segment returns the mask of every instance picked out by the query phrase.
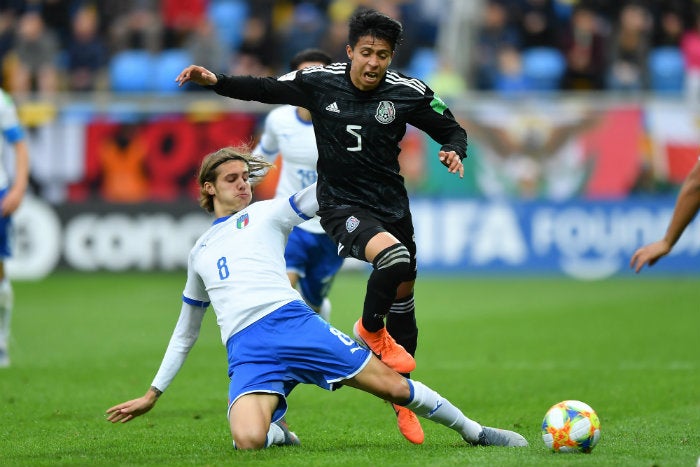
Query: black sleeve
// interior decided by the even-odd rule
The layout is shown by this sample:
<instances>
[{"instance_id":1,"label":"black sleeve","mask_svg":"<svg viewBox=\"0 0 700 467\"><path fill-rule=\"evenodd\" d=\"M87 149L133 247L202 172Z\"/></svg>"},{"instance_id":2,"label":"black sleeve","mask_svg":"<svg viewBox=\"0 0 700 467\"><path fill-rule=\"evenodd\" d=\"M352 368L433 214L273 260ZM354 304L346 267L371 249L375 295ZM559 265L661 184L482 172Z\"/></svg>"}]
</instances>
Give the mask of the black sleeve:
<instances>
[{"instance_id":1,"label":"black sleeve","mask_svg":"<svg viewBox=\"0 0 700 467\"><path fill-rule=\"evenodd\" d=\"M466 158L467 140L467 133L459 124L455 119L452 113L440 99L434 96L429 89L426 97L419 107L414 110L408 123L424 131L433 139L441 145L441 150L446 151L454 151L462 159Z\"/></svg>"},{"instance_id":2,"label":"black sleeve","mask_svg":"<svg viewBox=\"0 0 700 467\"><path fill-rule=\"evenodd\" d=\"M297 106L308 107L308 99L300 83L300 79L288 80L283 81L273 77L232 76L228 76L221 74L217 74L218 82L214 85L209 87L218 94L236 99L250 101L256 101L271 104L287 104Z\"/></svg>"}]
</instances>

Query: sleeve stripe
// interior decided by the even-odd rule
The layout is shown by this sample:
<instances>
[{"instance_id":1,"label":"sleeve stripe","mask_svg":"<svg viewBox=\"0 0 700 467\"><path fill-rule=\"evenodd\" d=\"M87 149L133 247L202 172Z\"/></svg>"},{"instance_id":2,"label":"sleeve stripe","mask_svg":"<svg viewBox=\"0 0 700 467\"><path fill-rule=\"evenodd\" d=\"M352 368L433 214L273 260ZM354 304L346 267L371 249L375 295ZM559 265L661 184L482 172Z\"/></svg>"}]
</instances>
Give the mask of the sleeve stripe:
<instances>
[{"instance_id":1,"label":"sleeve stripe","mask_svg":"<svg viewBox=\"0 0 700 467\"><path fill-rule=\"evenodd\" d=\"M3 130L3 133L8 142L12 144L16 143L24 138L24 133L22 127L16 126L11 128Z\"/></svg>"},{"instance_id":2,"label":"sleeve stripe","mask_svg":"<svg viewBox=\"0 0 700 467\"><path fill-rule=\"evenodd\" d=\"M297 206L294 200L294 195L290 196L289 201L290 205L300 218L307 220L311 219L311 217L302 212Z\"/></svg>"},{"instance_id":3,"label":"sleeve stripe","mask_svg":"<svg viewBox=\"0 0 700 467\"><path fill-rule=\"evenodd\" d=\"M183 295L182 297L182 301L187 304L193 306L197 307L206 308L209 306L210 302L206 301L195 300L187 297Z\"/></svg>"},{"instance_id":4,"label":"sleeve stripe","mask_svg":"<svg viewBox=\"0 0 700 467\"><path fill-rule=\"evenodd\" d=\"M259 147L262 152L266 155L270 156L277 155L279 151L274 150L270 150L266 149L263 145L260 145Z\"/></svg>"}]
</instances>

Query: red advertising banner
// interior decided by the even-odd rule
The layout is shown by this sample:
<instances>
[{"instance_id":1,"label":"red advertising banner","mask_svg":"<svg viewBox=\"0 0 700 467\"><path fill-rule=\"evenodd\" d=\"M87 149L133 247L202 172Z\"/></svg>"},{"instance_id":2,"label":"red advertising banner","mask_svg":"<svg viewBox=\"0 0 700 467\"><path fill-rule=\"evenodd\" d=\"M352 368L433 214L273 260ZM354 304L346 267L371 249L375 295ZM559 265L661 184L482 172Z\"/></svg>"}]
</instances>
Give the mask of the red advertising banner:
<instances>
[{"instance_id":1,"label":"red advertising banner","mask_svg":"<svg viewBox=\"0 0 700 467\"><path fill-rule=\"evenodd\" d=\"M679 102L655 101L633 103L571 102L554 100L513 103L494 100L481 100L455 109L455 115L468 131L469 143L464 179L449 174L437 159L438 145L419 130L410 126L402 143L401 168L411 195L460 196L529 200L618 199L637 194L668 194L673 192L695 162L700 151L700 129L695 111ZM106 112L77 121L60 115L29 129L32 158L32 174L40 195L52 203L95 201L122 204L171 201L196 198L195 176L203 155L226 145L252 144L264 115L259 109L254 112L218 112L195 116L184 112L147 112L125 118ZM273 171L257 190L258 199L273 196L277 173Z\"/></svg>"},{"instance_id":2,"label":"red advertising banner","mask_svg":"<svg viewBox=\"0 0 700 467\"><path fill-rule=\"evenodd\" d=\"M174 201L184 196L197 197L196 176L203 155L225 146L251 143L257 122L256 116L251 114L229 114L210 121L196 122L187 119L184 115L157 117L141 122L126 122L94 121L86 124L83 179L69 186L68 201L75 202L97 199L115 203L136 203L146 201Z\"/></svg>"}]
</instances>

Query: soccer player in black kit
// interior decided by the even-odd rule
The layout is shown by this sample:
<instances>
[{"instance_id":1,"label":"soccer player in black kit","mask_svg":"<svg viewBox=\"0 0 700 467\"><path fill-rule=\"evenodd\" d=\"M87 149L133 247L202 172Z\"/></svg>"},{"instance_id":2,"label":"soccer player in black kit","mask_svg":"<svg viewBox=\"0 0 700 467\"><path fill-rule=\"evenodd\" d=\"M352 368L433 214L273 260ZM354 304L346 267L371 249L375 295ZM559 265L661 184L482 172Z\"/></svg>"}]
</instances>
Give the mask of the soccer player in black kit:
<instances>
[{"instance_id":1,"label":"soccer player in black kit","mask_svg":"<svg viewBox=\"0 0 700 467\"><path fill-rule=\"evenodd\" d=\"M423 82L388 69L402 34L402 24L378 11L361 9L350 18L347 51L349 63L337 63L294 71L278 78L216 75L203 67L192 65L184 69L175 80L181 85L190 81L211 87L218 94L236 99L300 106L311 111L319 155L317 165L317 195L322 227L336 241L340 256L351 256L372 264L373 270L368 280L362 316L354 326L355 335L394 370L407 375L416 367L414 357L418 336L413 291L416 275L416 247L407 191L399 171L399 144L409 124L421 129L442 146L437 156L449 172L464 176L462 160L466 155L467 135L442 100ZM395 405L400 432L415 445L423 442L423 431L417 418L410 410Z\"/></svg>"}]
</instances>

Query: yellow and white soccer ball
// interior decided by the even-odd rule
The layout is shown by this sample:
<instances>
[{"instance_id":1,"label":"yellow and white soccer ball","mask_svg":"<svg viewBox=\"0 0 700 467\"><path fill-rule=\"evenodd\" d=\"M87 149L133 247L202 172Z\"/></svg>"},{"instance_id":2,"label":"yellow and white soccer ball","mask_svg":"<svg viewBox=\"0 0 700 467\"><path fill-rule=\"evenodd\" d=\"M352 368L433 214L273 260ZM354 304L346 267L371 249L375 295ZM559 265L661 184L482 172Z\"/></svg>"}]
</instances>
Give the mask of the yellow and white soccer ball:
<instances>
[{"instance_id":1,"label":"yellow and white soccer ball","mask_svg":"<svg viewBox=\"0 0 700 467\"><path fill-rule=\"evenodd\" d=\"M590 406L583 402L575 400L565 400L554 405L547 411L542 424L542 435L545 445L554 452L577 452L590 453L600 439L600 421L596 413Z\"/></svg>"}]
</instances>

